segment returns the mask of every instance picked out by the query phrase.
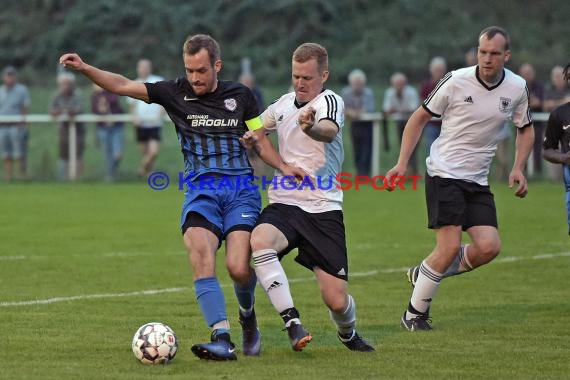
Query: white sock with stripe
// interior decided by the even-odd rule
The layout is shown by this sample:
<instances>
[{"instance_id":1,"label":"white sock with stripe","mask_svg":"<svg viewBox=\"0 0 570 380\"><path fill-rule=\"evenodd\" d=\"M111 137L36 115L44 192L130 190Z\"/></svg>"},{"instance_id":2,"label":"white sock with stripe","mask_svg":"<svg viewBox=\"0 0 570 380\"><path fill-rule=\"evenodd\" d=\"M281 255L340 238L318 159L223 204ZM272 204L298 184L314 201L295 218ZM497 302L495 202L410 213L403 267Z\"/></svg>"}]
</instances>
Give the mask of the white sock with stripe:
<instances>
[{"instance_id":1,"label":"white sock with stripe","mask_svg":"<svg viewBox=\"0 0 570 380\"><path fill-rule=\"evenodd\" d=\"M425 259L420 266L420 270L419 273L406 315L406 319L410 319L422 314L426 313L429 308L433 298L436 293L443 275L435 271L427 265Z\"/></svg>"},{"instance_id":2,"label":"white sock with stripe","mask_svg":"<svg viewBox=\"0 0 570 380\"><path fill-rule=\"evenodd\" d=\"M280 313L288 309L294 308L292 297L290 292L288 280L283 268L278 259L277 252L272 249L265 249L256 251L252 254L255 272L259 282L267 294L274 308Z\"/></svg>"}]
</instances>

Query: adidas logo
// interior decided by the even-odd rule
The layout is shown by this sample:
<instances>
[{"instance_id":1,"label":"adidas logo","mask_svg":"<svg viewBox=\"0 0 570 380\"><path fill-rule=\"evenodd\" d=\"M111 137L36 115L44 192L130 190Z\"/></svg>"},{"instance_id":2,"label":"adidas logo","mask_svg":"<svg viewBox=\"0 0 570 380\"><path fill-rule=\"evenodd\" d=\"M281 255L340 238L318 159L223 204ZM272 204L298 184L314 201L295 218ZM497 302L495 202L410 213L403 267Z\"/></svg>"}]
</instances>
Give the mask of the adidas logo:
<instances>
[{"instance_id":1,"label":"adidas logo","mask_svg":"<svg viewBox=\"0 0 570 380\"><path fill-rule=\"evenodd\" d=\"M427 299L422 299L422 301L428 303L432 302L432 298L425 298Z\"/></svg>"},{"instance_id":2,"label":"adidas logo","mask_svg":"<svg viewBox=\"0 0 570 380\"><path fill-rule=\"evenodd\" d=\"M469 96L465 98L464 101L465 102L473 104L474 103L472 98L473 97Z\"/></svg>"},{"instance_id":3,"label":"adidas logo","mask_svg":"<svg viewBox=\"0 0 570 380\"><path fill-rule=\"evenodd\" d=\"M343 276L347 275L346 274L346 272L344 268L340 268L342 269L336 274Z\"/></svg>"},{"instance_id":4,"label":"adidas logo","mask_svg":"<svg viewBox=\"0 0 570 380\"><path fill-rule=\"evenodd\" d=\"M283 285L281 284L283 283L277 282L279 281L275 281L267 288L266 292L270 292L270 291L275 289Z\"/></svg>"},{"instance_id":5,"label":"adidas logo","mask_svg":"<svg viewBox=\"0 0 570 380\"><path fill-rule=\"evenodd\" d=\"M280 115L278 119L278 120L280 123L283 119L283 115Z\"/></svg>"}]
</instances>

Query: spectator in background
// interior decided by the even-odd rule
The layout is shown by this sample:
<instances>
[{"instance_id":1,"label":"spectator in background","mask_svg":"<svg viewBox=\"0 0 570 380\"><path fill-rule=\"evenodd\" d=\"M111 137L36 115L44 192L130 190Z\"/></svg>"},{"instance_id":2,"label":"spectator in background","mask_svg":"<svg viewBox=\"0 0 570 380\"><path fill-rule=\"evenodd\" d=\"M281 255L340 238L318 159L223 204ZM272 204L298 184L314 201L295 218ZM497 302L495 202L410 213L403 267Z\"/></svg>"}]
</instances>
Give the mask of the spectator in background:
<instances>
[{"instance_id":1,"label":"spectator in background","mask_svg":"<svg viewBox=\"0 0 570 380\"><path fill-rule=\"evenodd\" d=\"M425 101L438 83L443 77L447 71L447 67L446 60L442 57L434 57L430 62L429 67L430 77L421 83L421 98ZM431 145L440 134L441 126L441 119L429 121L424 128L423 137L426 149L426 157L429 156Z\"/></svg>"},{"instance_id":2,"label":"spectator in background","mask_svg":"<svg viewBox=\"0 0 570 380\"><path fill-rule=\"evenodd\" d=\"M543 84L539 81L536 80L534 67L529 63L523 63L519 69L519 75L525 79L529 93L529 104L531 112L536 113L543 112L544 88ZM542 161L541 157L542 151L542 144L544 136L545 122L535 120L533 123L535 131L535 140L533 148L533 161L534 169L536 174L542 174Z\"/></svg>"},{"instance_id":3,"label":"spectator in background","mask_svg":"<svg viewBox=\"0 0 570 380\"><path fill-rule=\"evenodd\" d=\"M239 82L249 88L252 92L257 102L260 111L265 109L263 93L259 87L257 86L255 78L253 74L249 73L242 73L239 78Z\"/></svg>"},{"instance_id":4,"label":"spectator in background","mask_svg":"<svg viewBox=\"0 0 570 380\"><path fill-rule=\"evenodd\" d=\"M391 86L385 91L383 106L383 112L395 121L399 132L400 142L402 141L402 137L407 120L420 104L417 90L413 87L407 84L407 78L403 73L397 72L391 76ZM410 166L408 172L410 174L417 174L419 170L416 154L416 150L414 147L414 151L411 156L409 162Z\"/></svg>"},{"instance_id":5,"label":"spectator in background","mask_svg":"<svg viewBox=\"0 0 570 380\"><path fill-rule=\"evenodd\" d=\"M21 177L26 177L27 131L25 123L23 120L19 122L0 122L0 147L4 164L4 178L7 183L13 179L13 162L18 160ZM22 84L18 83L17 71L13 66L8 66L3 71L3 84L0 88L0 115L5 116L24 115L28 112L31 101L27 88Z\"/></svg>"},{"instance_id":6,"label":"spectator in background","mask_svg":"<svg viewBox=\"0 0 570 380\"><path fill-rule=\"evenodd\" d=\"M252 92L256 100L260 112L264 112L262 111L265 110L264 98L261 89L257 86L255 78L253 74L247 72L243 72L239 78L239 82L249 88ZM269 175L271 169L259 156L254 149L247 149L248 158L253 168L255 176L265 176Z\"/></svg>"},{"instance_id":7,"label":"spectator in background","mask_svg":"<svg viewBox=\"0 0 570 380\"><path fill-rule=\"evenodd\" d=\"M564 68L558 65L553 67L551 71L551 81L550 85L546 88L544 100L544 112L550 112L556 108L570 101L570 88L568 84L564 78Z\"/></svg>"},{"instance_id":8,"label":"spectator in background","mask_svg":"<svg viewBox=\"0 0 570 380\"><path fill-rule=\"evenodd\" d=\"M66 72L62 72L57 77L57 92L53 98L49 112L53 117L57 117L61 115L66 115L72 118L76 115L83 112L83 100L79 90L76 89L75 77L72 73ZM69 150L69 131L70 121L61 121L59 128L59 147L58 178L61 180L68 178ZM75 139L76 148L77 175L81 175L83 168L83 164L82 160L85 143L85 126L81 123L75 123L76 127L76 141Z\"/></svg>"},{"instance_id":9,"label":"spectator in background","mask_svg":"<svg viewBox=\"0 0 570 380\"><path fill-rule=\"evenodd\" d=\"M467 67L468 66L474 66L478 64L477 52L477 48L471 47L465 54L464 59Z\"/></svg>"},{"instance_id":10,"label":"spectator in background","mask_svg":"<svg viewBox=\"0 0 570 380\"><path fill-rule=\"evenodd\" d=\"M349 85L342 90L342 95L345 105L345 116L351 122L350 127L353 148L354 162L358 175L371 175L372 139L372 130L373 126L372 121L364 121L360 120L361 114L366 113L374 112L375 108L375 101L373 92L370 88L366 86L367 79L365 73L359 69L354 69L349 74L348 79Z\"/></svg>"},{"instance_id":11,"label":"spectator in background","mask_svg":"<svg viewBox=\"0 0 570 380\"><path fill-rule=\"evenodd\" d=\"M119 164L122 158L123 152L124 126L124 122L111 121L107 122L103 121L97 123L97 135L99 142L99 147L103 148L105 159L105 180L109 182L116 181ZM122 114L124 111L121 105L119 96L101 88L97 85L93 84L94 91L91 98L91 108L93 113L99 115L113 115Z\"/></svg>"},{"instance_id":12,"label":"spectator in background","mask_svg":"<svg viewBox=\"0 0 570 380\"><path fill-rule=\"evenodd\" d=\"M551 83L546 87L543 106L545 112L551 112L558 107L570 101L570 88L567 82L564 78L564 68L559 65L552 67L550 79ZM563 173L561 165L554 165L549 162L546 165L548 175L549 179L558 181L562 179L562 175Z\"/></svg>"},{"instance_id":13,"label":"spectator in background","mask_svg":"<svg viewBox=\"0 0 570 380\"><path fill-rule=\"evenodd\" d=\"M140 100L130 98L129 101L131 113L132 113L135 127L136 139L141 149L143 156L138 171L138 175L142 177L148 176L151 172L158 154L161 137L161 131L163 124L165 112L162 106L154 103L148 104ZM147 59L140 59L137 64L137 81L145 83L155 83L163 80L162 77L152 74L153 69L152 62Z\"/></svg>"}]
</instances>

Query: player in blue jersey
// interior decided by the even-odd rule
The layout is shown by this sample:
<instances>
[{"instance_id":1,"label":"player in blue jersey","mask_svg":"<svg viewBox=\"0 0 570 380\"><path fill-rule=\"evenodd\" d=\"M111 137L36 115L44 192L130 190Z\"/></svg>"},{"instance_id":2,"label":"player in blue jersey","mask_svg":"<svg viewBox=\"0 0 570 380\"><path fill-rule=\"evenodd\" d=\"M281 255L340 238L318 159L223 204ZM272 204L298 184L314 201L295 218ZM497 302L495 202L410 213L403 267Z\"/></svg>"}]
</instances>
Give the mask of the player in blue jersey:
<instances>
[{"instance_id":1,"label":"player in blue jersey","mask_svg":"<svg viewBox=\"0 0 570 380\"><path fill-rule=\"evenodd\" d=\"M226 240L226 266L235 286L235 292L240 305L239 320L243 330L243 354L258 355L260 351L260 335L257 325L254 308L255 273L250 266L250 235L260 213L261 203L259 192L250 184L243 185L243 178L252 174L252 169L239 139L247 130L254 131L263 142L259 154L264 161L287 175L302 177L306 172L287 165L273 148L263 132L259 109L252 93L247 87L234 82L218 81L217 76L222 67L219 44L208 35L193 35L186 40L183 47L183 58L186 75L175 80L152 83L140 83L86 64L77 54L64 54L60 59L61 64L79 72L101 87L111 92L162 105L174 123L184 156L186 189L181 218L181 229L193 271L196 297L207 324L212 328L211 342L193 345L192 350L200 359L221 360L236 360L234 346L230 339L224 296L215 274L215 255L222 241Z\"/></svg>"}]
</instances>

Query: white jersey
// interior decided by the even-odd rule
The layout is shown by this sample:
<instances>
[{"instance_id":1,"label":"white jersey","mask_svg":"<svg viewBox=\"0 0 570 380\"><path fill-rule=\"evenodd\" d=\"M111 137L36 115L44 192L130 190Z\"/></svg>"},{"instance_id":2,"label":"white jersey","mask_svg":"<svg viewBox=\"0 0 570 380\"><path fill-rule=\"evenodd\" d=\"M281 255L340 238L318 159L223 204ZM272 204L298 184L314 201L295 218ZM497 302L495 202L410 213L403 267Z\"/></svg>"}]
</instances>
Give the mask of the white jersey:
<instances>
[{"instance_id":1,"label":"white jersey","mask_svg":"<svg viewBox=\"0 0 570 380\"><path fill-rule=\"evenodd\" d=\"M270 131L277 131L279 151L284 161L293 166L300 167L309 173L312 178L312 186L305 186L302 182L295 190L291 190L287 185L282 186L281 173L276 172L274 180L277 186L271 185L268 189L269 203L279 203L297 206L309 213L318 213L335 210L342 210L343 191L338 187L337 175L340 171L344 157L342 134L344 123L344 104L342 98L330 90L325 90L308 103L301 105L297 103L293 92L284 95L268 107L262 115L265 128ZM332 142L328 143L317 141L305 134L297 123L300 112L307 107L312 107L316 110L315 123L324 119L331 120L339 127L339 131Z\"/></svg>"},{"instance_id":2,"label":"white jersey","mask_svg":"<svg viewBox=\"0 0 570 380\"><path fill-rule=\"evenodd\" d=\"M529 95L525 80L509 70L504 69L502 78L496 85L489 87L479 78L477 65L450 72L444 76L424 102L423 107L435 117L442 117L441 134L431 146L430 154L426 160L427 171L430 176L459 179L476 183L484 186L488 184L488 173L505 122L513 123L517 128L524 128L532 123L529 105Z\"/></svg>"},{"instance_id":3,"label":"white jersey","mask_svg":"<svg viewBox=\"0 0 570 380\"><path fill-rule=\"evenodd\" d=\"M137 118L140 124L137 126L144 128L162 127L165 113L161 105L153 103L147 103L141 100L129 98L128 103L134 106L134 114ZM138 79L136 81L147 83L153 83L165 80L162 77L152 74L144 80Z\"/></svg>"}]
</instances>

